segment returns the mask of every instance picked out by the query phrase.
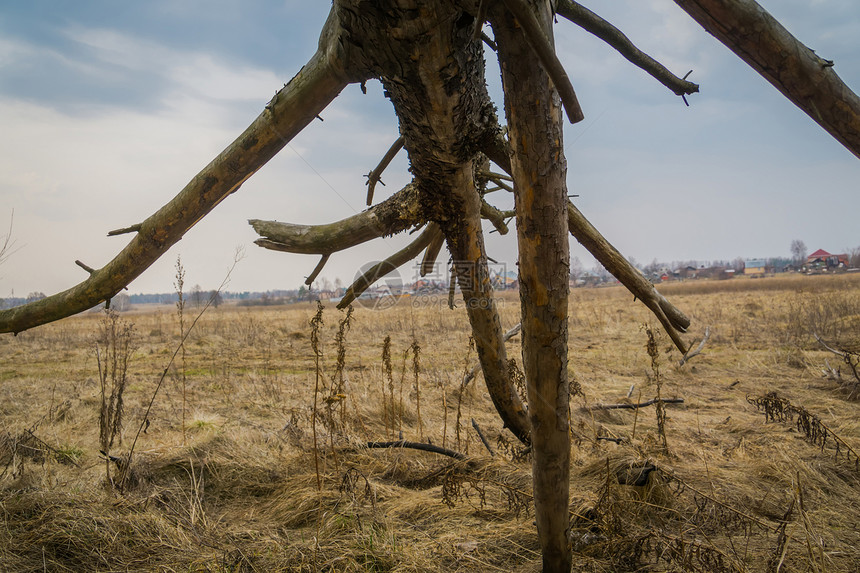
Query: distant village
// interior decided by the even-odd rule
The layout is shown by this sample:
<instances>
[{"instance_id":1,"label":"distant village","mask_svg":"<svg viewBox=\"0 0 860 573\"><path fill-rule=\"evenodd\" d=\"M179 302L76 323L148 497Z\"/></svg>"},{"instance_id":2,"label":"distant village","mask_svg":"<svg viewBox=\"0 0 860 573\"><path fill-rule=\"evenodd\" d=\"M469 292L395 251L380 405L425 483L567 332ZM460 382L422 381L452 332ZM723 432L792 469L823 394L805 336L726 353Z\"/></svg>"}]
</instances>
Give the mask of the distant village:
<instances>
[{"instance_id":1,"label":"distant village","mask_svg":"<svg viewBox=\"0 0 860 573\"><path fill-rule=\"evenodd\" d=\"M654 284L672 281L705 280L728 280L742 277L755 279L786 273L814 274L860 272L860 246L849 253L831 253L821 248L808 255L802 252L794 258L742 259L701 263L694 261L678 261L668 264L655 260L644 266L631 259L630 263ZM304 285L296 289L272 290L262 292L222 292L202 289L198 284L182 295L189 308L201 307L211 300L216 307L226 302L238 306L270 306L317 300L339 302L347 291L340 278L332 282L325 278L321 278L309 287ZM424 277L415 276L414 280L405 282L398 277L382 279L366 290L358 299L359 303L390 297L414 297L437 301L446 300L450 292L450 268L436 271ZM587 271L575 256L571 263L570 288L593 288L618 284L617 280L599 264ZM163 304L175 304L178 300L178 292L149 294L131 294L121 293L112 299L112 308L119 311L130 310L134 305ZM489 265L491 283L495 290L518 289L517 274L504 263L493 263ZM34 292L25 297L10 297L0 300L0 308L11 308L46 297L43 292ZM455 284L455 292L459 295L459 287Z\"/></svg>"}]
</instances>

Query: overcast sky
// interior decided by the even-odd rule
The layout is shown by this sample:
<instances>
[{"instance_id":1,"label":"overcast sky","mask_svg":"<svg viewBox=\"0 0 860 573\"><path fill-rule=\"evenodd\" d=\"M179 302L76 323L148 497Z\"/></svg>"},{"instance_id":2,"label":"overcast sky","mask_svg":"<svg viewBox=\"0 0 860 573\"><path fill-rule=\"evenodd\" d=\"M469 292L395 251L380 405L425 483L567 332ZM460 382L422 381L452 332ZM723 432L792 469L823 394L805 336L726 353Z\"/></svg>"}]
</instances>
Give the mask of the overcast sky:
<instances>
[{"instance_id":1,"label":"overcast sky","mask_svg":"<svg viewBox=\"0 0 860 573\"><path fill-rule=\"evenodd\" d=\"M173 0L139 2L32 0L2 3L0 17L0 238L14 210L14 253L0 268L0 297L65 290L86 277L73 260L100 268L126 244L128 236L108 238L105 232L141 221L169 200L258 115L267 101L311 56L330 5L329 1ZM804 240L808 248L840 252L860 245L860 162L668 0L617 0L589 5L678 75L694 70L689 79L700 84L702 92L688 98L691 107L600 42L564 19L556 27L556 45L584 109L586 121L565 129L569 187L582 211L620 251L640 262L789 256L792 239ZM370 83L367 96L352 85L288 147L201 222L129 288L131 292L171 292L177 254L182 257L187 283L213 289L221 282L238 246L246 251L227 288L233 291L297 288L317 263L316 257L279 253L258 248L247 219L260 218L310 224L330 222L353 214L364 207L364 177L398 135L396 118L377 81ZM855 0L766 0L761 3L819 55L835 61L835 71L856 91L860 88L860 8ZM389 255L409 238L396 237L334 255L322 275L349 283L362 263ZM376 197L380 200L409 181L405 153L390 166ZM490 256L512 263L517 258L514 239L493 234L488 241ZM491 90L498 96L498 65L492 59L487 66ZM573 241L573 253L589 268L594 261Z\"/></svg>"}]
</instances>

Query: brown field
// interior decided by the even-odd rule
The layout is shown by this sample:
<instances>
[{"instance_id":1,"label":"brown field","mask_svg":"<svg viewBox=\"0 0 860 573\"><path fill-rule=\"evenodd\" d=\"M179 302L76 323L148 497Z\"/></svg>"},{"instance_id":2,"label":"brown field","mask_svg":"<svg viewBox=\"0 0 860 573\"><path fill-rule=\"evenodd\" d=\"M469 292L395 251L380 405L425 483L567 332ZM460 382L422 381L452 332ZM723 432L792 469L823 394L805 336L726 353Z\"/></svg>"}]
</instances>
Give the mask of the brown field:
<instances>
[{"instance_id":1,"label":"brown field","mask_svg":"<svg viewBox=\"0 0 860 573\"><path fill-rule=\"evenodd\" d=\"M106 462L99 453L100 360L110 382L123 355L96 345L105 317L93 312L0 340L0 571L537 571L540 563L530 495L530 458L501 427L480 377L461 392L463 374L475 361L464 311L437 304L407 304L384 311L357 308L343 346L343 389L338 389L338 323L346 314L326 307L319 335L321 375L314 414L316 375L310 325L315 305L208 309L199 319L174 363L167 368L179 342L177 312L172 308L126 312L119 320L133 325L122 428L111 451L119 463ZM646 350L645 323L657 322L620 287L574 290L570 318L570 374L582 393L572 398L571 539L577 571L858 571L860 559L860 426L854 394L858 382L839 356L823 350L810 334L813 330L840 349L860 350L860 275L679 283L659 289L694 320L687 341L698 341L708 325L712 334L702 354L682 366L666 335L659 332L657 372ZM659 381L663 398L684 398L684 404L665 404L665 450L654 408L596 410L595 405L654 399ZM404 448L368 449L365 442L398 439L428 442L467 454L465 460ZM504 292L500 302L504 329L518 322L518 295ZM646 463L655 466L644 486L624 485L620 474ZM771 421L750 401L774 392L791 404L770 397ZM382 358L384 337L391 336L391 387ZM472 423L473 418L496 454L492 458ZM841 372L841 381L822 375L827 365ZM198 313L189 306L183 318L187 327ZM134 443L150 402L149 423ZM508 343L513 357L519 338Z\"/></svg>"}]
</instances>

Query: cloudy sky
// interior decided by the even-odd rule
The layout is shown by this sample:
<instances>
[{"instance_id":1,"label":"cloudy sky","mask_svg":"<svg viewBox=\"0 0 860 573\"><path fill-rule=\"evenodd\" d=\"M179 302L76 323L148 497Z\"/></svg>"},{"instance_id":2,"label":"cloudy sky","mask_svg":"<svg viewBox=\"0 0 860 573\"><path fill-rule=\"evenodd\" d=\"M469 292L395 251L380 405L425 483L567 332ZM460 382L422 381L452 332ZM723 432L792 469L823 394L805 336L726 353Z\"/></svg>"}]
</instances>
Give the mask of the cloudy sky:
<instances>
[{"instance_id":1,"label":"cloudy sky","mask_svg":"<svg viewBox=\"0 0 860 573\"><path fill-rule=\"evenodd\" d=\"M73 260L100 268L124 246L129 237L106 238L106 231L139 222L171 198L258 115L267 101L311 57L330 2L289 0L154 0L143 2L29 0L3 3L0 12L0 235L5 234L14 210L14 253L0 268L0 297L64 290L86 277ZM690 69L702 92L689 98L690 107L599 41L563 19L556 27L557 47L585 110L586 120L565 130L570 192L579 194L578 206L621 251L641 262L787 256L792 239L803 239L810 251L820 248L835 252L860 245L860 162L668 0L615 0L590 6L622 29L636 44L681 76ZM313 224L341 219L363 209L367 174L397 136L396 118L375 81L365 95L351 85L322 115L275 158L130 286L131 292L171 292L177 255L181 255L188 284L214 289L222 280L238 246L246 252L227 288L234 291L297 288L316 263L315 257L278 253L255 247L249 217ZM855 91L860 89L860 11L855 0L765 0L761 3L819 55L835 61L835 70ZM349 283L362 263L384 257L405 243L401 236L334 255L322 275ZM408 182L406 157L398 156L376 194L379 200ZM490 236L490 256L513 263L517 255L513 237ZM498 66L488 62L490 89L498 95ZM594 262L574 241L573 252L589 268Z\"/></svg>"}]
</instances>

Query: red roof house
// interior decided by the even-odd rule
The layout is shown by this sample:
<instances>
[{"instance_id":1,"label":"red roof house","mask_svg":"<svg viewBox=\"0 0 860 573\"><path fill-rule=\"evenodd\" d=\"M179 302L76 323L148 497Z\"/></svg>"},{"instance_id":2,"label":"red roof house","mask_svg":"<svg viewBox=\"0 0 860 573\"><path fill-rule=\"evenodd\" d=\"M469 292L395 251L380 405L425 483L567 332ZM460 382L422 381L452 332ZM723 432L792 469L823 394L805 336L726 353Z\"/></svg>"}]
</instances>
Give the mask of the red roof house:
<instances>
[{"instance_id":1,"label":"red roof house","mask_svg":"<svg viewBox=\"0 0 860 573\"><path fill-rule=\"evenodd\" d=\"M818 249L807 257L807 265L814 265L818 264L825 265L828 267L836 267L842 264L848 267L848 256L845 254L832 254L822 249Z\"/></svg>"}]
</instances>

